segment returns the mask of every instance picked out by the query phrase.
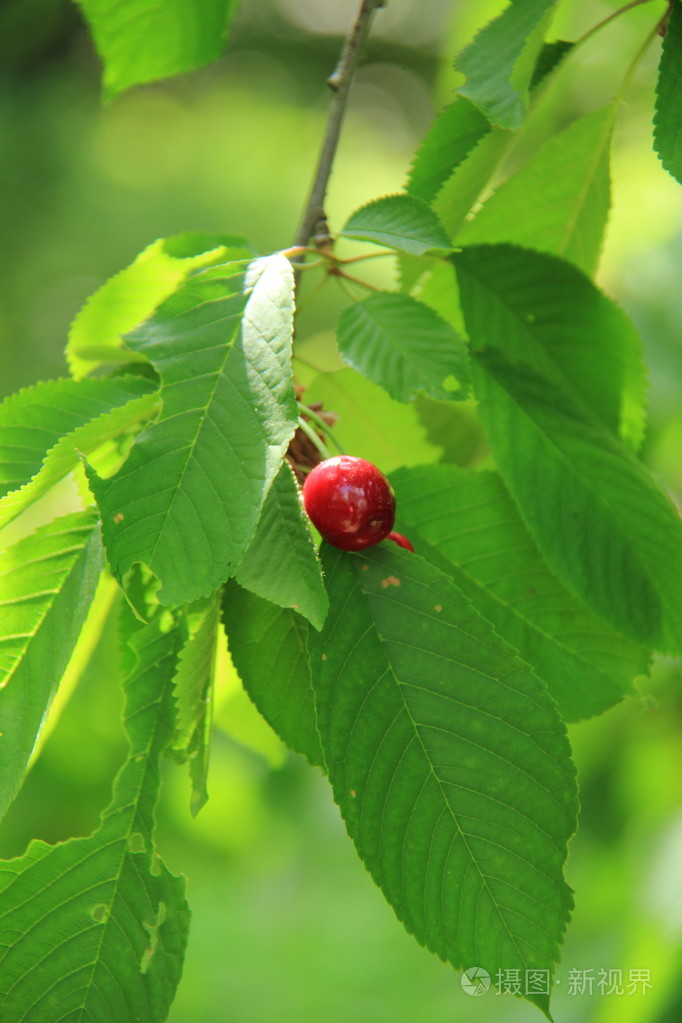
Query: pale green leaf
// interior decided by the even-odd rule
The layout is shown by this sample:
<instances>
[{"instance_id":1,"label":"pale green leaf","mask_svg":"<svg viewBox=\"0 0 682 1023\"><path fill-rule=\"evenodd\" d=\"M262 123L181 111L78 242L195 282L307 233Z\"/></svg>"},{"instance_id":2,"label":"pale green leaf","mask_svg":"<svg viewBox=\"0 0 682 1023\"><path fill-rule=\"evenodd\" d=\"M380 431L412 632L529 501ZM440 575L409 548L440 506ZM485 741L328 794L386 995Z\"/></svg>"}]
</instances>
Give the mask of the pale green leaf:
<instances>
[{"instance_id":1,"label":"pale green leaf","mask_svg":"<svg viewBox=\"0 0 682 1023\"><path fill-rule=\"evenodd\" d=\"M410 402L419 390L440 400L467 398L469 377L467 349L462 338L450 325L428 306L406 295L384 292L378 292L344 310L339 320L337 341L341 354L350 366L387 390L392 397L401 402Z\"/></svg>"},{"instance_id":2,"label":"pale green leaf","mask_svg":"<svg viewBox=\"0 0 682 1023\"><path fill-rule=\"evenodd\" d=\"M62 517L36 531L0 553L0 755L0 818L4 814L18 791L43 722L75 646L95 591L104 560L95 516L88 512Z\"/></svg>"},{"instance_id":3,"label":"pale green leaf","mask_svg":"<svg viewBox=\"0 0 682 1023\"><path fill-rule=\"evenodd\" d=\"M280 254L254 262L245 281L225 267L222 277L213 272L195 276L158 310L154 317L127 339L130 346L150 360L161 376L162 415L138 437L125 464L115 476L103 481L90 471L90 483L101 510L104 543L114 575L119 579L137 561L146 564L160 580L159 600L168 604L186 604L209 594L235 571L254 534L261 507L295 429L298 415L291 380L291 347L293 308L293 272L290 262Z\"/></svg>"},{"instance_id":4,"label":"pale green leaf","mask_svg":"<svg viewBox=\"0 0 682 1023\"><path fill-rule=\"evenodd\" d=\"M441 254L449 252L453 247L439 219L425 202L408 194L396 194L375 200L356 210L348 220L340 233L344 237L371 242L418 256L428 253Z\"/></svg>"},{"instance_id":5,"label":"pale green leaf","mask_svg":"<svg viewBox=\"0 0 682 1023\"><path fill-rule=\"evenodd\" d=\"M104 64L104 94L109 99L126 88L183 73L211 62L219 57L225 44L229 22L237 0L165 0L161 3L152 4L142 0L77 0L92 32L97 50Z\"/></svg>"},{"instance_id":6,"label":"pale green leaf","mask_svg":"<svg viewBox=\"0 0 682 1023\"><path fill-rule=\"evenodd\" d=\"M397 493L398 525L411 539L417 552L448 572L472 603L545 682L565 720L578 720L600 713L632 691L632 678L648 670L648 654L616 633L564 587L548 569L498 475L441 465L399 470L390 477Z\"/></svg>"},{"instance_id":7,"label":"pale green leaf","mask_svg":"<svg viewBox=\"0 0 682 1023\"><path fill-rule=\"evenodd\" d=\"M664 37L657 81L654 126L654 145L663 167L682 184L682 2L675 0L672 3Z\"/></svg>"},{"instance_id":8,"label":"pale green leaf","mask_svg":"<svg viewBox=\"0 0 682 1023\"><path fill-rule=\"evenodd\" d=\"M556 5L556 0L512 0L510 4L495 21L490 22L460 54L455 63L456 69L467 76L467 81L458 91L473 102L492 123L511 130L519 129L527 113L530 85L543 44L544 36Z\"/></svg>"},{"instance_id":9,"label":"pale green leaf","mask_svg":"<svg viewBox=\"0 0 682 1023\"><path fill-rule=\"evenodd\" d=\"M669 498L659 489L643 465L599 421L550 380L521 363L511 362L493 348L473 354L474 381L484 427L501 473L547 563L557 576L607 621L634 641L666 653L682 654L682 519Z\"/></svg>"},{"instance_id":10,"label":"pale green leaf","mask_svg":"<svg viewBox=\"0 0 682 1023\"><path fill-rule=\"evenodd\" d=\"M302 617L290 609L279 607L249 592L231 580L224 586L223 617L231 657L246 692L264 718L289 748L306 756L312 764L319 765L323 762L315 718L314 699L311 685L306 643L311 628Z\"/></svg>"},{"instance_id":11,"label":"pale green leaf","mask_svg":"<svg viewBox=\"0 0 682 1023\"><path fill-rule=\"evenodd\" d=\"M153 839L153 813L159 787L159 758L170 737L172 726L171 686L178 643L178 628L163 633L156 622L142 628L135 622L125 632L132 649L128 659L126 723L131 745L129 757L116 780L113 800L94 834L52 846L33 840L24 856L0 863L0 1019L44 1023L78 1020L142 1020L146 1023L164 1023L181 974L189 920L183 879L172 876L156 854Z\"/></svg>"},{"instance_id":12,"label":"pale green leaf","mask_svg":"<svg viewBox=\"0 0 682 1023\"><path fill-rule=\"evenodd\" d=\"M0 528L11 521L78 465L80 455L89 454L107 442L148 419L157 411L159 403L154 384L142 377L127 375L105 379L82 381L64 379L41 383L16 393L0 405Z\"/></svg>"},{"instance_id":13,"label":"pale green leaf","mask_svg":"<svg viewBox=\"0 0 682 1023\"><path fill-rule=\"evenodd\" d=\"M124 336L152 314L158 305L174 293L193 271L202 267L250 256L242 239L229 236L187 233L156 241L143 250L130 265L105 282L87 301L75 318L70 330L66 355L72 375L77 378L85 376L102 365L144 361L144 357L125 345Z\"/></svg>"},{"instance_id":14,"label":"pale green leaf","mask_svg":"<svg viewBox=\"0 0 682 1023\"><path fill-rule=\"evenodd\" d=\"M403 465L414 465L436 460L440 450L427 442L414 405L406 405L393 400L383 389L349 368L331 373L320 374L314 378L305 395L307 403L323 402L325 409L336 413L339 418L334 427L335 434L348 453L365 458L380 467L384 473Z\"/></svg>"},{"instance_id":15,"label":"pale green leaf","mask_svg":"<svg viewBox=\"0 0 682 1023\"><path fill-rule=\"evenodd\" d=\"M330 780L350 834L363 861L408 931L420 942L461 970L476 964L494 977L499 970L553 969L573 900L562 875L567 842L576 825L577 790L564 725L543 685L474 609L448 576L413 553L380 545L356 555L323 546L323 559L331 600L331 613L322 634L309 638L318 725ZM528 995L547 1014L548 996Z\"/></svg>"},{"instance_id":16,"label":"pale green leaf","mask_svg":"<svg viewBox=\"0 0 682 1023\"><path fill-rule=\"evenodd\" d=\"M596 271L610 204L609 151L616 109L615 101L576 120L555 135L489 198L473 219L464 225L458 236L458 242L467 245L485 242L510 242L562 256L591 275Z\"/></svg>"},{"instance_id":17,"label":"pale green leaf","mask_svg":"<svg viewBox=\"0 0 682 1023\"><path fill-rule=\"evenodd\" d=\"M189 609L187 613L188 633L178 657L177 669L173 681L176 717L171 749L178 759L188 761L192 788L190 806L193 814L198 813L208 799L207 787L214 674L220 617L220 592L216 591L210 598Z\"/></svg>"},{"instance_id":18,"label":"pale green leaf","mask_svg":"<svg viewBox=\"0 0 682 1023\"><path fill-rule=\"evenodd\" d=\"M640 338L628 316L580 271L555 257L506 245L467 247L453 257L459 283L461 306L472 345L479 350L491 345L505 352L510 361L523 363L538 371L602 421L615 434L620 435L635 451L640 447L645 427L647 381Z\"/></svg>"},{"instance_id":19,"label":"pale green leaf","mask_svg":"<svg viewBox=\"0 0 682 1023\"><path fill-rule=\"evenodd\" d=\"M235 574L236 581L244 588L281 607L292 608L305 617L318 629L322 626L328 610L328 600L324 585L320 566L307 519L304 514L297 484L289 464L284 461L266 497L254 536Z\"/></svg>"}]
</instances>

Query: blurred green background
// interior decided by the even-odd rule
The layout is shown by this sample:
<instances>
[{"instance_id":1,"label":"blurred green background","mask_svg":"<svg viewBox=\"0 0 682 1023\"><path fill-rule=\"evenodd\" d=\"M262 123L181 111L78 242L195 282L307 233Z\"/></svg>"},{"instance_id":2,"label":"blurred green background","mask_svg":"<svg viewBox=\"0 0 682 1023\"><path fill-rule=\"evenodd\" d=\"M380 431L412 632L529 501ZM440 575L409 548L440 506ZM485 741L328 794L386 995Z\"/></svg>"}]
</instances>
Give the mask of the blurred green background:
<instances>
[{"instance_id":1,"label":"blurred green background","mask_svg":"<svg viewBox=\"0 0 682 1023\"><path fill-rule=\"evenodd\" d=\"M216 65L171 82L132 91L103 109L99 99L99 67L75 4L63 0L4 0L0 11L0 395L67 371L62 354L70 320L89 294L154 238L193 228L243 234L262 252L291 244L312 174L328 102L324 83L357 7L355 0L242 0L227 53ZM285 751L249 706L226 659L221 674L208 804L194 822L188 813L189 789L183 770L168 762L159 820L159 845L172 870L186 874L194 915L185 973L170 1019L174 1023L340 1023L356 1019L376 1023L541 1019L534 1009L512 998L467 998L455 973L423 950L403 931L355 856L322 775ZM581 779L582 823L571 847L567 878L576 890L576 909L558 972L554 1006L557 1023L673 1023L682 1017L682 709L680 664L659 660L644 695L570 731ZM651 113L658 42L633 77L621 114L614 155L614 204L599 280L631 313L643 335L651 375L651 423L644 456L663 484L682 502L682 189L665 175L651 149ZM436 109L449 100L457 83L450 58L475 30L504 5L498 0L456 5L450 0L391 0L376 17L367 54L354 83L351 105L331 184L328 209L332 231L363 201L402 188L412 154ZM126 751L119 719L115 629L109 628L1 830L0 854L17 855L33 835L53 842L90 831L108 797L112 777ZM609 98L664 3L655 0L632 11L591 40L563 72L532 120L518 152L537 146L547 133ZM298 327L301 352L334 369L333 324L346 297L331 284L305 306ZM413 413L406 437L383 438L395 454L404 444L411 458L471 460L477 435L435 448ZM615 3L563 0L553 34L573 39L618 7ZM595 982L600 969L638 969L651 970L647 994L600 995ZM65 486L21 527L67 509L74 493ZM570 970L593 971L595 993L571 993ZM396 268L386 259L372 265L371 278L389 286Z\"/></svg>"}]
</instances>

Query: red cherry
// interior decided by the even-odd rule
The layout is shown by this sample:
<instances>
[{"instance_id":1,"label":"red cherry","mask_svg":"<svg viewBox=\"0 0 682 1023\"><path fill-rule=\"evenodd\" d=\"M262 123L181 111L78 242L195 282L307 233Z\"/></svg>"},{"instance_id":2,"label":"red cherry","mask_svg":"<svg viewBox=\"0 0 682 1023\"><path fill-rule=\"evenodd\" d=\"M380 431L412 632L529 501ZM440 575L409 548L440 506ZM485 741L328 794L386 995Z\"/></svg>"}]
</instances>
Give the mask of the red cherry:
<instances>
[{"instance_id":1,"label":"red cherry","mask_svg":"<svg viewBox=\"0 0 682 1023\"><path fill-rule=\"evenodd\" d=\"M306 512L325 540L340 549L357 551L376 544L389 534L393 525L395 513L395 497L391 485L377 467L362 458L342 455L327 459L313 468L306 478L303 487L303 499Z\"/></svg>"},{"instance_id":2,"label":"red cherry","mask_svg":"<svg viewBox=\"0 0 682 1023\"><path fill-rule=\"evenodd\" d=\"M413 552L414 552L414 548L409 539L402 534L392 530L388 535L387 538L393 541L401 547Z\"/></svg>"}]
</instances>

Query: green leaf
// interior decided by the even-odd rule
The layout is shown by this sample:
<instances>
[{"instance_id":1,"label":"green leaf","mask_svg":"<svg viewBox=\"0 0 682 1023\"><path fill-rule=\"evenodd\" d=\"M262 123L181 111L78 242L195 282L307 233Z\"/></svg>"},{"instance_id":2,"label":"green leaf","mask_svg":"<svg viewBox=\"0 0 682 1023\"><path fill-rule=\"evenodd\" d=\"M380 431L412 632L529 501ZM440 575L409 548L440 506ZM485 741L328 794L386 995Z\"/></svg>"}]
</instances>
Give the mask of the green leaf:
<instances>
[{"instance_id":1,"label":"green leaf","mask_svg":"<svg viewBox=\"0 0 682 1023\"><path fill-rule=\"evenodd\" d=\"M419 390L441 401L467 398L469 376L467 348L464 341L450 325L428 306L404 294L378 292L344 310L338 324L337 341L341 355L350 366L384 388L397 401L410 402Z\"/></svg>"},{"instance_id":2,"label":"green leaf","mask_svg":"<svg viewBox=\"0 0 682 1023\"><path fill-rule=\"evenodd\" d=\"M441 254L451 251L452 245L441 223L427 204L411 195L399 194L380 198L365 205L353 213L340 233L344 237L371 242L418 256L428 253Z\"/></svg>"},{"instance_id":3,"label":"green leaf","mask_svg":"<svg viewBox=\"0 0 682 1023\"><path fill-rule=\"evenodd\" d=\"M185 604L209 594L234 573L253 536L264 499L277 473L298 418L291 380L291 346L293 307L293 271L288 259L279 254L252 263L242 293L243 275L229 276L231 268L194 277L157 311L154 317L127 339L130 346L151 361L162 379L163 414L138 437L125 464L115 476L102 481L90 470L89 478L102 515L104 541L112 571L118 579L137 561L146 564L160 580L159 601L169 604Z\"/></svg>"},{"instance_id":4,"label":"green leaf","mask_svg":"<svg viewBox=\"0 0 682 1023\"><path fill-rule=\"evenodd\" d=\"M646 423L645 402L647 381L639 335L626 314L577 269L556 258L507 245L470 247L453 256L459 284L461 305L472 346L480 350L490 345L504 351L510 361L523 363L539 372L617 435L621 436L635 451L640 447Z\"/></svg>"},{"instance_id":5,"label":"green leaf","mask_svg":"<svg viewBox=\"0 0 682 1023\"><path fill-rule=\"evenodd\" d=\"M179 654L177 668L173 681L176 715L174 733L170 749L179 760L189 762L192 787L190 806L193 815L197 814L208 800L207 783L209 757L213 687L220 614L220 592L216 591L209 599L189 609L187 615L188 635Z\"/></svg>"},{"instance_id":6,"label":"green leaf","mask_svg":"<svg viewBox=\"0 0 682 1023\"><path fill-rule=\"evenodd\" d=\"M568 840L575 827L577 803L574 771L564 726L543 685L474 609L448 576L413 553L377 547L353 556L324 545L323 559L333 609L322 633L309 640L319 730L333 792L361 858L408 931L420 942L460 970L476 964L494 977L499 970L553 969L573 900L561 874ZM548 996L527 996L547 1014Z\"/></svg>"},{"instance_id":7,"label":"green leaf","mask_svg":"<svg viewBox=\"0 0 682 1023\"><path fill-rule=\"evenodd\" d=\"M181 974L189 920L183 880L170 874L155 852L153 840L153 811L158 795L160 754L169 741L172 725L171 678L174 670L179 631L175 628L163 633L156 622L141 629L138 622L128 627L130 671L126 680L126 724L131 744L130 755L116 781L113 799L96 833L53 846L33 840L24 856L0 863L0 1019L50 1023L60 1020L143 1020L147 1023L164 1023Z\"/></svg>"},{"instance_id":8,"label":"green leaf","mask_svg":"<svg viewBox=\"0 0 682 1023\"><path fill-rule=\"evenodd\" d=\"M244 588L281 607L292 608L305 617L318 629L322 626L328 610L328 600L315 547L294 476L289 464L284 461L266 497L254 536L235 574L236 581Z\"/></svg>"},{"instance_id":9,"label":"green leaf","mask_svg":"<svg viewBox=\"0 0 682 1023\"><path fill-rule=\"evenodd\" d=\"M97 51L104 64L104 92L107 100L131 86L169 77L204 65L218 58L224 48L229 22L236 5L236 0L202 0L201 4L190 0L166 0L159 4L150 4L145 0L119 0L115 4L105 0L77 0L92 32Z\"/></svg>"},{"instance_id":10,"label":"green leaf","mask_svg":"<svg viewBox=\"0 0 682 1023\"><path fill-rule=\"evenodd\" d=\"M74 648L94 595L103 561L99 532L93 513L78 513L60 518L36 531L0 553L0 606L2 610L2 628L0 638L0 818L4 814L18 791L43 722Z\"/></svg>"},{"instance_id":11,"label":"green leaf","mask_svg":"<svg viewBox=\"0 0 682 1023\"><path fill-rule=\"evenodd\" d=\"M410 169L406 191L429 204L433 200L444 183L478 143L490 130L490 124L481 112L468 100L463 97L459 97L438 113L420 146Z\"/></svg>"},{"instance_id":12,"label":"green leaf","mask_svg":"<svg viewBox=\"0 0 682 1023\"><path fill-rule=\"evenodd\" d=\"M157 306L175 292L194 270L235 259L252 258L242 239L230 236L201 234L189 232L156 241L143 250L130 265L108 280L87 301L74 320L70 330L66 355L72 375L79 379L103 365L146 360L124 344L124 336L152 315Z\"/></svg>"},{"instance_id":13,"label":"green leaf","mask_svg":"<svg viewBox=\"0 0 682 1023\"><path fill-rule=\"evenodd\" d=\"M223 603L223 620L227 634L230 654L247 693L262 715L289 748L306 756L313 765L321 765L323 760L316 723L313 692L311 686L306 643L310 628L304 619L292 610L278 607L249 592L231 580L225 585Z\"/></svg>"},{"instance_id":14,"label":"green leaf","mask_svg":"<svg viewBox=\"0 0 682 1023\"><path fill-rule=\"evenodd\" d=\"M334 412L340 417L333 430L340 442L349 453L363 457L379 466L384 473L403 465L414 465L432 461L438 457L438 449L427 442L414 405L407 405L395 401L380 387L348 368L331 373L320 374L314 378L305 395L307 403L323 402L325 409Z\"/></svg>"},{"instance_id":15,"label":"green leaf","mask_svg":"<svg viewBox=\"0 0 682 1023\"><path fill-rule=\"evenodd\" d=\"M417 552L450 574L475 607L534 670L556 701L565 720L576 721L602 712L632 691L632 678L648 670L648 654L612 631L550 573L498 475L441 465L399 470L390 477L397 494L398 522L412 541Z\"/></svg>"},{"instance_id":16,"label":"green leaf","mask_svg":"<svg viewBox=\"0 0 682 1023\"><path fill-rule=\"evenodd\" d=\"M106 379L79 381L64 379L41 383L16 393L0 405L0 528L11 521L78 465L80 454L90 454L104 443L149 418L158 409L159 401L153 384L142 377L128 375Z\"/></svg>"},{"instance_id":17,"label":"green leaf","mask_svg":"<svg viewBox=\"0 0 682 1023\"><path fill-rule=\"evenodd\" d=\"M505 153L512 136L510 132L496 127L485 136L447 180L433 201L433 207L450 237L455 239L466 218L486 189L489 181Z\"/></svg>"},{"instance_id":18,"label":"green leaf","mask_svg":"<svg viewBox=\"0 0 682 1023\"><path fill-rule=\"evenodd\" d=\"M664 168L682 184L682 2L675 0L671 6L662 48L656 92L654 127L654 146Z\"/></svg>"},{"instance_id":19,"label":"green leaf","mask_svg":"<svg viewBox=\"0 0 682 1023\"><path fill-rule=\"evenodd\" d=\"M553 137L494 193L458 235L458 242L467 245L485 242L510 242L562 256L592 276L596 270L610 205L609 150L617 104L613 102L580 118Z\"/></svg>"},{"instance_id":20,"label":"green leaf","mask_svg":"<svg viewBox=\"0 0 682 1023\"><path fill-rule=\"evenodd\" d=\"M511 130L519 128L523 122L527 111L530 84L543 43L544 35L556 5L556 0L512 0L511 5L496 19L488 24L460 54L456 61L456 69L467 76L467 81L458 91L473 102L492 123Z\"/></svg>"},{"instance_id":21,"label":"green leaf","mask_svg":"<svg viewBox=\"0 0 682 1023\"><path fill-rule=\"evenodd\" d=\"M658 487L642 464L610 432L550 380L521 363L512 362L493 348L473 355L474 381L483 424L501 473L547 563L559 578L605 619L636 642L669 653L682 654L682 522L674 505Z\"/></svg>"}]
</instances>

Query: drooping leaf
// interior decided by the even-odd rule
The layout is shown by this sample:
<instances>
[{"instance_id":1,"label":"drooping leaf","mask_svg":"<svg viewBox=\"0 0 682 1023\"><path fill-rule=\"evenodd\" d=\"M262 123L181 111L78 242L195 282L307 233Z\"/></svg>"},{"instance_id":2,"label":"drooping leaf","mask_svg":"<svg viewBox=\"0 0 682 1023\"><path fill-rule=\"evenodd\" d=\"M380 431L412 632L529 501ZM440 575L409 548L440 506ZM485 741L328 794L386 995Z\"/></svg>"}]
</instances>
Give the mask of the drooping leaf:
<instances>
[{"instance_id":1,"label":"drooping leaf","mask_svg":"<svg viewBox=\"0 0 682 1023\"><path fill-rule=\"evenodd\" d=\"M310 628L306 621L290 609L279 607L249 592L230 579L224 588L223 617L231 656L246 691L259 711L290 749L302 754L314 765L321 765L323 761L316 724L313 692L311 687L306 642Z\"/></svg>"},{"instance_id":2,"label":"drooping leaf","mask_svg":"<svg viewBox=\"0 0 682 1023\"><path fill-rule=\"evenodd\" d=\"M173 294L195 269L233 260L251 257L244 241L237 237L188 232L156 241L143 250L130 265L105 282L87 301L75 318L70 330L66 355L72 375L77 378L84 377L100 366L146 360L143 355L135 352L124 343L124 336L152 315L157 306Z\"/></svg>"},{"instance_id":3,"label":"drooping leaf","mask_svg":"<svg viewBox=\"0 0 682 1023\"><path fill-rule=\"evenodd\" d=\"M36 531L0 553L0 606L2 610L0 636L0 818L4 815L19 789L41 727L76 643L95 591L103 562L101 544L95 516L88 512L62 517Z\"/></svg>"},{"instance_id":4,"label":"drooping leaf","mask_svg":"<svg viewBox=\"0 0 682 1023\"><path fill-rule=\"evenodd\" d=\"M484 27L470 44L461 52L456 61L456 69L467 76L466 84L457 91L470 99L485 115L490 122L513 131L523 123L527 109L530 85L543 44L544 35L556 5L556 0L511 0L511 4L494 20Z\"/></svg>"},{"instance_id":5,"label":"drooping leaf","mask_svg":"<svg viewBox=\"0 0 682 1023\"><path fill-rule=\"evenodd\" d=\"M648 654L616 633L567 590L549 571L497 473L458 469L453 466L439 465L400 470L391 477L397 496L398 520L418 552L448 573L477 609L545 682L565 720L578 720L600 713L632 691L632 678L648 670Z\"/></svg>"},{"instance_id":6,"label":"drooping leaf","mask_svg":"<svg viewBox=\"0 0 682 1023\"><path fill-rule=\"evenodd\" d=\"M187 613L188 635L179 653L177 668L173 681L176 715L175 728L170 748L179 760L188 761L192 786L190 807L195 816L208 800L207 784L211 723L212 697L218 632L220 619L220 592L216 591L210 598L189 609Z\"/></svg>"},{"instance_id":7,"label":"drooping leaf","mask_svg":"<svg viewBox=\"0 0 682 1023\"><path fill-rule=\"evenodd\" d=\"M322 626L328 610L328 600L317 555L308 523L303 511L297 485L289 463L284 461L267 495L254 536L235 574L236 581L244 588L281 607L292 608L305 617L318 629Z\"/></svg>"},{"instance_id":8,"label":"drooping leaf","mask_svg":"<svg viewBox=\"0 0 682 1023\"><path fill-rule=\"evenodd\" d=\"M436 459L439 453L438 448L428 443L413 404L406 405L395 401L380 387L350 369L316 375L306 392L306 402L322 401L326 409L335 412L339 418L334 428L335 434L348 452L367 459L380 467L383 472L388 472L401 465L416 465Z\"/></svg>"},{"instance_id":9,"label":"drooping leaf","mask_svg":"<svg viewBox=\"0 0 682 1023\"><path fill-rule=\"evenodd\" d=\"M366 866L403 923L418 941L461 970L475 963L494 977L499 969L552 969L571 907L570 891L561 876L567 841L576 824L575 778L564 728L554 704L541 683L475 610L448 576L416 555L380 545L354 556L324 545L323 555L332 609L322 634L310 637L310 654L319 730L330 780L348 830ZM548 997L527 995L547 1014Z\"/></svg>"},{"instance_id":10,"label":"drooping leaf","mask_svg":"<svg viewBox=\"0 0 682 1023\"><path fill-rule=\"evenodd\" d=\"M0 528L8 523L78 465L80 455L90 453L104 443L149 418L159 407L154 383L142 377L127 375L113 378L82 381L64 379L41 383L10 396L0 407Z\"/></svg>"},{"instance_id":11,"label":"drooping leaf","mask_svg":"<svg viewBox=\"0 0 682 1023\"><path fill-rule=\"evenodd\" d=\"M612 625L634 641L664 652L682 654L682 520L669 498L663 494L642 464L593 416L548 378L492 348L472 354L474 382L480 405L480 415L500 471L547 563L560 579Z\"/></svg>"},{"instance_id":12,"label":"drooping leaf","mask_svg":"<svg viewBox=\"0 0 682 1023\"><path fill-rule=\"evenodd\" d=\"M116 781L113 799L103 816L100 828L91 835L52 846L33 840L24 856L0 863L0 1019L30 1020L34 1023L53 1023L57 1020L143 1020L147 1023L164 1023L180 977L190 917L184 894L184 880L171 875L156 853L153 838L153 813L159 787L159 757L170 739L173 718L170 681L174 672L179 630L161 631L157 622L144 627L133 621L126 632L131 648L126 686L126 724L131 743L130 754Z\"/></svg>"},{"instance_id":13,"label":"drooping leaf","mask_svg":"<svg viewBox=\"0 0 682 1023\"><path fill-rule=\"evenodd\" d=\"M465 97L460 96L437 115L417 152L409 173L406 191L429 204L456 168L490 130L490 124L483 114Z\"/></svg>"},{"instance_id":14,"label":"drooping leaf","mask_svg":"<svg viewBox=\"0 0 682 1023\"><path fill-rule=\"evenodd\" d=\"M162 378L162 415L138 437L125 464L115 476L103 481L90 471L89 478L102 515L104 541L112 571L118 579L137 561L146 564L161 582L158 598L166 604L185 604L209 594L235 571L253 536L265 496L278 470L297 421L290 365L293 309L293 272L288 259L278 254L253 263L245 280L227 268L194 277L158 310L127 342L152 362Z\"/></svg>"},{"instance_id":15,"label":"drooping leaf","mask_svg":"<svg viewBox=\"0 0 682 1023\"><path fill-rule=\"evenodd\" d=\"M428 306L404 294L378 292L344 310L339 321L337 339L340 352L349 365L387 390L392 397L401 402L410 402L419 390L440 400L462 399L468 396L468 357L465 342L452 327Z\"/></svg>"},{"instance_id":16,"label":"drooping leaf","mask_svg":"<svg viewBox=\"0 0 682 1023\"><path fill-rule=\"evenodd\" d=\"M616 109L615 101L580 118L554 136L489 198L473 219L464 225L457 240L464 245L493 242L509 242L562 256L592 276L596 270L610 205L609 150Z\"/></svg>"},{"instance_id":17,"label":"drooping leaf","mask_svg":"<svg viewBox=\"0 0 682 1023\"><path fill-rule=\"evenodd\" d=\"M452 246L447 234L434 212L422 200L407 194L396 194L377 199L356 210L350 217L340 233L344 237L371 242L418 256L428 253L441 254L449 252Z\"/></svg>"},{"instance_id":18,"label":"drooping leaf","mask_svg":"<svg viewBox=\"0 0 682 1023\"><path fill-rule=\"evenodd\" d=\"M104 93L107 100L127 88L189 71L209 63L219 56L225 44L229 22L237 0L202 0L201 4L190 0L165 0L160 4L150 4L143 0L120 0L113 4L105 0L77 0L92 32L97 50L104 64Z\"/></svg>"},{"instance_id":19,"label":"drooping leaf","mask_svg":"<svg viewBox=\"0 0 682 1023\"><path fill-rule=\"evenodd\" d=\"M459 284L461 306L472 345L480 350L487 346L500 348L512 362L521 362L538 371L602 421L607 428L621 437L635 450L639 449L645 428L645 399L647 382L639 336L630 319L581 272L557 258L507 245L467 247L453 257Z\"/></svg>"},{"instance_id":20,"label":"drooping leaf","mask_svg":"<svg viewBox=\"0 0 682 1023\"><path fill-rule=\"evenodd\" d=\"M673 0L671 6L662 48L656 91L654 130L654 145L663 167L682 184L682 1Z\"/></svg>"}]
</instances>

